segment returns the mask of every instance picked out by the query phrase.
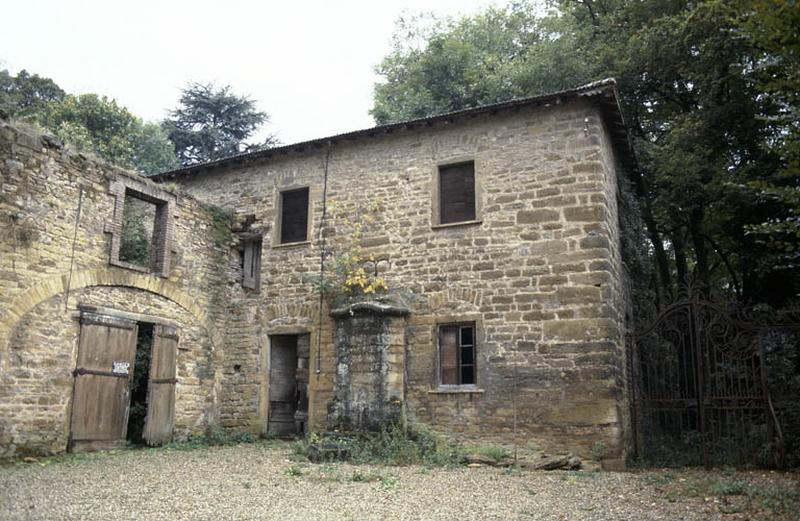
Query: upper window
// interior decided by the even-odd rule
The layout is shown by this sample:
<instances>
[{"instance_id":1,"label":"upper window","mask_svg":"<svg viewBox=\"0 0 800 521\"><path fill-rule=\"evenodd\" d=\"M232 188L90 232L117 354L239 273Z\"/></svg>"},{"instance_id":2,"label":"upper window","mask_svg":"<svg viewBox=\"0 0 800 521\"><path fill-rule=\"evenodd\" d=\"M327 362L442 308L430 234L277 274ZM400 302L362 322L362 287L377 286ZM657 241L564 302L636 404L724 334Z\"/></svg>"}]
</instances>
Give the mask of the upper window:
<instances>
[{"instance_id":1,"label":"upper window","mask_svg":"<svg viewBox=\"0 0 800 521\"><path fill-rule=\"evenodd\" d=\"M443 385L476 385L477 381L476 364L476 332L475 323L462 323L443 325L439 326L439 383Z\"/></svg>"},{"instance_id":2,"label":"upper window","mask_svg":"<svg viewBox=\"0 0 800 521\"><path fill-rule=\"evenodd\" d=\"M309 187L281 192L280 240L280 244L303 242L308 240L309 204Z\"/></svg>"},{"instance_id":3,"label":"upper window","mask_svg":"<svg viewBox=\"0 0 800 521\"><path fill-rule=\"evenodd\" d=\"M119 256L120 261L138 266L150 270L152 263L153 245L155 238L155 219L157 212L157 207L154 203L138 198L130 191L126 191L124 199L122 228L120 241Z\"/></svg>"},{"instance_id":4,"label":"upper window","mask_svg":"<svg viewBox=\"0 0 800 521\"><path fill-rule=\"evenodd\" d=\"M439 167L439 196L440 224L445 224L476 220L475 176L474 171L474 162L469 162Z\"/></svg>"},{"instance_id":5,"label":"upper window","mask_svg":"<svg viewBox=\"0 0 800 521\"><path fill-rule=\"evenodd\" d=\"M175 195L141 179L120 175L110 181L109 194L115 198L113 217L106 223L105 232L111 234L109 264L169 278L171 257L173 252L172 235L174 209L176 202Z\"/></svg>"}]
</instances>

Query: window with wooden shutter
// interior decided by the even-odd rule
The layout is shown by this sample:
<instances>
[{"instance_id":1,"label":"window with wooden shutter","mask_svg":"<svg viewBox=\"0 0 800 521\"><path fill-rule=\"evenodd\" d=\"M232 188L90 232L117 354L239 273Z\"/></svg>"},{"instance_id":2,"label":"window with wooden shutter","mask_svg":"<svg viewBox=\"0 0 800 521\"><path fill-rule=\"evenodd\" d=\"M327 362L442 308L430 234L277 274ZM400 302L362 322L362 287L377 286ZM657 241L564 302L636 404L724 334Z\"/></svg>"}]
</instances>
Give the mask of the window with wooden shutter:
<instances>
[{"instance_id":1,"label":"window with wooden shutter","mask_svg":"<svg viewBox=\"0 0 800 521\"><path fill-rule=\"evenodd\" d=\"M464 324L453 324L439 326L439 368L440 372L439 385L476 385L476 360L475 323L466 323Z\"/></svg>"},{"instance_id":2,"label":"window with wooden shutter","mask_svg":"<svg viewBox=\"0 0 800 521\"><path fill-rule=\"evenodd\" d=\"M308 219L309 197L309 188L306 187L281 193L281 218L280 241L281 244L300 242L308 240Z\"/></svg>"},{"instance_id":3,"label":"window with wooden shutter","mask_svg":"<svg viewBox=\"0 0 800 521\"><path fill-rule=\"evenodd\" d=\"M460 164L439 167L439 196L440 224L445 224L476 220L474 161Z\"/></svg>"},{"instance_id":4,"label":"window with wooden shutter","mask_svg":"<svg viewBox=\"0 0 800 521\"><path fill-rule=\"evenodd\" d=\"M251 289L258 289L260 278L261 256L262 242L261 238L248 239L244 243L244 249L242 253L242 286Z\"/></svg>"}]
</instances>

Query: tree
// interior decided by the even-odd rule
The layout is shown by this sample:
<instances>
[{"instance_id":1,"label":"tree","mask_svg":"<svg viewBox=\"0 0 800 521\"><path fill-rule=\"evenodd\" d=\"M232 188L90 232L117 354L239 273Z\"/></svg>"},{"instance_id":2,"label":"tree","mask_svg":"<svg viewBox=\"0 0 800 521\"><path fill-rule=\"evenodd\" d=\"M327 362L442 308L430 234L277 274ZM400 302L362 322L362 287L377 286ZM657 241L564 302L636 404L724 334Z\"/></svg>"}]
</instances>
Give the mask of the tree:
<instances>
[{"instance_id":1,"label":"tree","mask_svg":"<svg viewBox=\"0 0 800 521\"><path fill-rule=\"evenodd\" d=\"M558 9L540 17L530 4L520 2L454 21L399 23L393 49L377 69L385 80L376 86L372 113L378 123L408 119L576 85L608 76L616 77L623 108L640 166L625 173L633 198L623 193L621 207L638 212L638 216L622 215L624 255L628 263L640 264L632 269L639 300L675 294L677 284L692 275L705 291L722 292L744 300L781 304L800 291L800 274L780 267L778 243L785 246L795 237L784 228L797 222L793 204L798 184L784 177L792 162L791 139L797 128L796 105L797 52L789 46L797 39L793 26L798 7L791 5L792 16L769 9L787 4L776 0L698 0L561 0L553 3ZM777 221L783 229L764 227Z\"/></svg>"},{"instance_id":2,"label":"tree","mask_svg":"<svg viewBox=\"0 0 800 521\"><path fill-rule=\"evenodd\" d=\"M778 0L753 0L742 2L741 26L752 47L762 56L756 62L755 77L765 93L773 98L780 109L774 121L780 129L772 145L780 152L781 168L779 175L768 181L750 182L751 196L788 209L782 216L771 216L763 222L749 226L747 233L772 253L761 263L762 270L796 270L800 265L800 33L796 30L800 23L800 4Z\"/></svg>"},{"instance_id":3,"label":"tree","mask_svg":"<svg viewBox=\"0 0 800 521\"><path fill-rule=\"evenodd\" d=\"M140 125L134 137L134 145L132 161L138 171L146 175L150 175L167 171L176 168L180 165L175 151L174 144L170 141L166 132L160 124L147 122Z\"/></svg>"},{"instance_id":4,"label":"tree","mask_svg":"<svg viewBox=\"0 0 800 521\"><path fill-rule=\"evenodd\" d=\"M36 74L31 75L25 70L20 71L15 78L6 70L1 70L0 75L0 111L11 117L24 118L40 112L46 105L62 100L66 94L55 82L48 78L43 78Z\"/></svg>"},{"instance_id":5,"label":"tree","mask_svg":"<svg viewBox=\"0 0 800 521\"><path fill-rule=\"evenodd\" d=\"M180 106L170 113L170 117L163 122L163 126L174 145L181 164L186 165L215 160L243 152L274 145L277 141L272 135L261 144L247 144L247 141L258 128L269 120L268 115L256 109L256 103L247 97L235 95L229 86L217 88L211 83L191 83L183 90L180 100Z\"/></svg>"},{"instance_id":6,"label":"tree","mask_svg":"<svg viewBox=\"0 0 800 521\"><path fill-rule=\"evenodd\" d=\"M95 153L102 158L126 168L134 168L145 174L151 174L177 167L177 160L171 143L159 125L152 123L144 123L126 108L119 105L115 100L93 94L81 95L67 95L60 100L44 105L40 111L34 115L38 123L54 132L58 137L78 148Z\"/></svg>"},{"instance_id":7,"label":"tree","mask_svg":"<svg viewBox=\"0 0 800 521\"><path fill-rule=\"evenodd\" d=\"M504 8L489 7L485 12L458 20L432 18L420 16L399 20L396 25L392 51L375 69L384 80L375 86L373 107L370 112L379 124L412 119L501 101L516 97L530 96L574 86L589 79L589 69L582 55L572 52L573 42L572 20L554 13L543 17L537 16L535 6L526 2L515 2Z\"/></svg>"},{"instance_id":8,"label":"tree","mask_svg":"<svg viewBox=\"0 0 800 521\"><path fill-rule=\"evenodd\" d=\"M123 166L132 166L134 143L140 122L136 117L125 108L118 105L115 100L93 94L83 94L79 95L68 95L57 103L49 104L38 119L46 128L53 129L57 135L66 141L70 141L88 148L104 159L114 162Z\"/></svg>"},{"instance_id":9,"label":"tree","mask_svg":"<svg viewBox=\"0 0 800 521\"><path fill-rule=\"evenodd\" d=\"M754 183L771 182L779 173L780 157L772 143L781 132L776 118L781 108L753 76L764 58L743 35L742 14L748 10L749 1L738 5L722 0L688 1L645 1L611 0L602 2L565 0L559 3L566 14L575 18L580 29L576 51L590 54L599 74L617 77L623 106L640 163L640 169L629 173L634 181L653 248L661 293L674 293L676 284L690 274L707 291L725 292L744 300L780 304L798 293L800 279L791 273L779 273L771 266L764 266L773 253L747 231L754 224L787 215L788 207L753 196L747 188Z\"/></svg>"}]
</instances>

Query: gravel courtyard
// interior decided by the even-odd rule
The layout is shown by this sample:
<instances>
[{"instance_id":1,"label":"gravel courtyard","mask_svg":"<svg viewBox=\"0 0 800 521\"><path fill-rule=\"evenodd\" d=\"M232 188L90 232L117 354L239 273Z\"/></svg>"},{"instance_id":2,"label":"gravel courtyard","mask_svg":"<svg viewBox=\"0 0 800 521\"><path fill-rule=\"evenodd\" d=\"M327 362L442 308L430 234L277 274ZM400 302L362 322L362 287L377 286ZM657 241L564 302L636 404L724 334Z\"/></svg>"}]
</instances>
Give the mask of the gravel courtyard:
<instances>
[{"instance_id":1,"label":"gravel courtyard","mask_svg":"<svg viewBox=\"0 0 800 521\"><path fill-rule=\"evenodd\" d=\"M267 519L290 520L606 520L800 519L800 475L789 473L752 472L652 471L631 473L545 472L492 468L449 468L358 466L341 463L318 465L298 461L287 447L260 443L226 447L215 447L186 450L165 449L131 450L38 460L0 466L0 520L179 520Z\"/></svg>"}]
</instances>

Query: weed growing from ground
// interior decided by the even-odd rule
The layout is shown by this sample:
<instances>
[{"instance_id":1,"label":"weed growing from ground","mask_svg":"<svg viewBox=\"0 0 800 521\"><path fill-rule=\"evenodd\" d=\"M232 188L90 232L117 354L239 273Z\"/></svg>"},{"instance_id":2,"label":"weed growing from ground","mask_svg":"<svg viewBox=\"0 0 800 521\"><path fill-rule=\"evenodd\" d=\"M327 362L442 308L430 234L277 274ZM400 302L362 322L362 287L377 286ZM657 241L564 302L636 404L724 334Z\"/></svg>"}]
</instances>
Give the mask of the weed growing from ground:
<instances>
[{"instance_id":1,"label":"weed growing from ground","mask_svg":"<svg viewBox=\"0 0 800 521\"><path fill-rule=\"evenodd\" d=\"M468 453L480 455L490 458L497 462L498 462L511 457L510 452L503 446L491 444L481 444L467 447L466 450Z\"/></svg>"},{"instance_id":2,"label":"weed growing from ground","mask_svg":"<svg viewBox=\"0 0 800 521\"><path fill-rule=\"evenodd\" d=\"M303 468L297 465L292 465L285 470L284 473L286 476L295 478L304 475L304 471Z\"/></svg>"},{"instance_id":3,"label":"weed growing from ground","mask_svg":"<svg viewBox=\"0 0 800 521\"><path fill-rule=\"evenodd\" d=\"M414 464L423 464L431 466L443 466L458 465L463 459L464 451L459 443L445 438L425 429L405 429L398 424L379 432L351 434L329 433L325 435L312 435L295 443L293 449L295 455L301 455L308 459L319 461L314 452L326 447L334 447L325 455L329 458L348 461L359 464L409 465Z\"/></svg>"},{"instance_id":4,"label":"weed growing from ground","mask_svg":"<svg viewBox=\"0 0 800 521\"><path fill-rule=\"evenodd\" d=\"M229 430L216 426L208 429L203 435L190 435L184 440L172 442L164 446L166 448L180 450L188 450L212 446L231 446L246 443L253 443L258 440L253 434L246 432Z\"/></svg>"}]
</instances>

